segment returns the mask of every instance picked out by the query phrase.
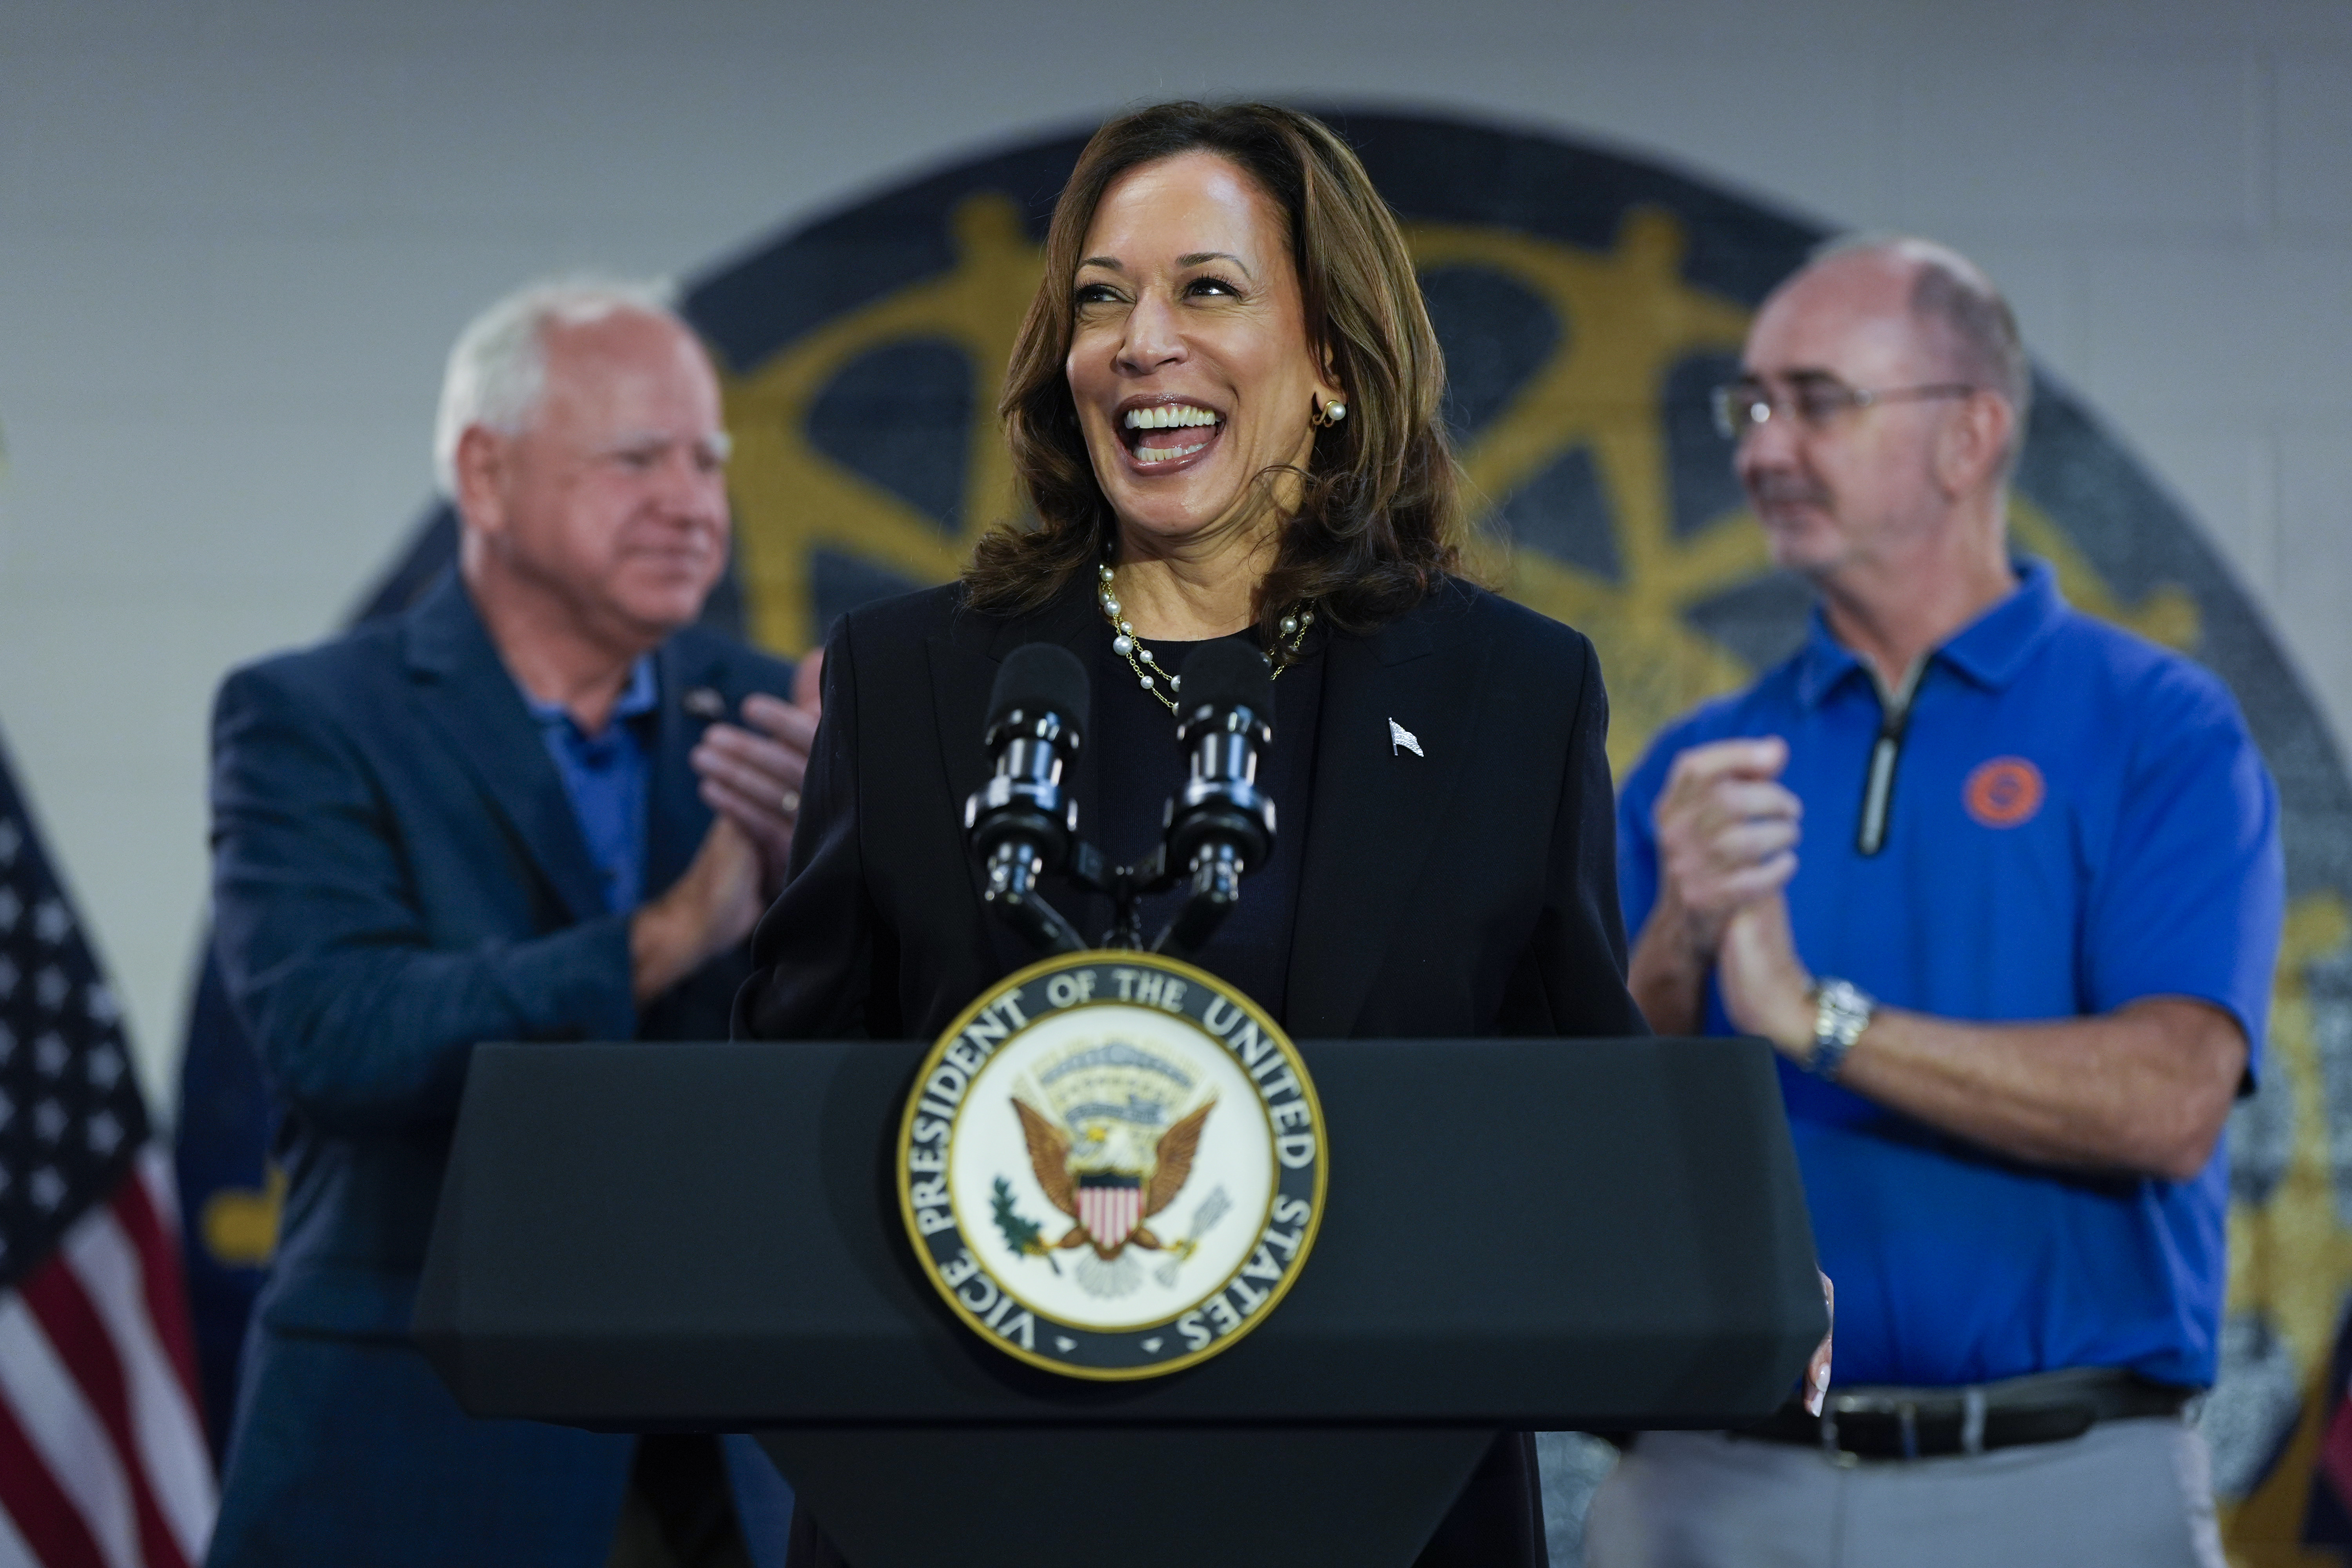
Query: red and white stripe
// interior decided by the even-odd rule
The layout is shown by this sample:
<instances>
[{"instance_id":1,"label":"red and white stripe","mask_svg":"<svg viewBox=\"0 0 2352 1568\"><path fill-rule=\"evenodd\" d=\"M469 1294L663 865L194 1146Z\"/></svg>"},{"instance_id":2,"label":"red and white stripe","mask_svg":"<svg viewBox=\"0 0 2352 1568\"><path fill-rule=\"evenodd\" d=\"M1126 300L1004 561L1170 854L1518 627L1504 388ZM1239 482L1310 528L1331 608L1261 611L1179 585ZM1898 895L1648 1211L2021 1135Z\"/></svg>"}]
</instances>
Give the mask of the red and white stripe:
<instances>
[{"instance_id":1,"label":"red and white stripe","mask_svg":"<svg viewBox=\"0 0 2352 1568\"><path fill-rule=\"evenodd\" d=\"M110 1200L76 1221L51 1257L16 1288L0 1294L0 1568L190 1568L201 1562L216 1508L216 1491L199 1410L194 1361L180 1267L169 1161L151 1144Z\"/></svg>"},{"instance_id":2,"label":"red and white stripe","mask_svg":"<svg viewBox=\"0 0 2352 1568\"><path fill-rule=\"evenodd\" d=\"M1081 1186L1078 1191L1081 1223L1089 1235L1105 1248L1116 1248L1125 1242L1139 1219L1141 1193L1139 1187L1121 1185Z\"/></svg>"}]
</instances>

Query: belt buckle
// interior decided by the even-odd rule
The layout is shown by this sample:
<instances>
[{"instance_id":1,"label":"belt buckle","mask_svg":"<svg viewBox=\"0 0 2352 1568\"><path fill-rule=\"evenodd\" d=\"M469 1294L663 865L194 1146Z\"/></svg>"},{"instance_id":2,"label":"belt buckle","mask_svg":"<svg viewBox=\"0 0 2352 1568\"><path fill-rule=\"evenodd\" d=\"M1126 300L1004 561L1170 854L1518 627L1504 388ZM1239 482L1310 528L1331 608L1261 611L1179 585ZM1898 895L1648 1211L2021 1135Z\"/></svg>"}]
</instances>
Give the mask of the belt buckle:
<instances>
[{"instance_id":1,"label":"belt buckle","mask_svg":"<svg viewBox=\"0 0 2352 1568\"><path fill-rule=\"evenodd\" d=\"M1821 1439L1825 1455L1843 1468L1858 1465L1861 1455L1841 1446L1837 1418L1840 1412L1895 1417L1900 1451L1896 1458L1914 1462L1922 1457L1918 1432L1919 1403L1912 1398L1874 1399L1860 1394L1825 1399L1821 1419ZM1981 1453L1985 1399L1980 1387L1971 1386L1963 1392L1961 1452Z\"/></svg>"}]
</instances>

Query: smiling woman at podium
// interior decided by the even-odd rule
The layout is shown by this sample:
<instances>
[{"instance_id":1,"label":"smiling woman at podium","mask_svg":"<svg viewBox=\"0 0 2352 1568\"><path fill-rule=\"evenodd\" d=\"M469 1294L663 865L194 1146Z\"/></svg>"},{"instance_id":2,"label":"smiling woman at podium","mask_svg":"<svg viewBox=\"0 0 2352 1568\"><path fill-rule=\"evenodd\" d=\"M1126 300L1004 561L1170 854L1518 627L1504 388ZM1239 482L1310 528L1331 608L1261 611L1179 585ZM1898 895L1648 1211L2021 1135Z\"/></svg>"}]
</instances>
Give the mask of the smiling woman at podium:
<instances>
[{"instance_id":1,"label":"smiling woman at podium","mask_svg":"<svg viewBox=\"0 0 2352 1568\"><path fill-rule=\"evenodd\" d=\"M1350 149L1319 121L1279 107L1150 107L1104 125L1085 150L1052 217L1042 279L1015 345L1001 408L1015 474L1034 521L987 536L959 584L867 606L842 618L826 646L824 712L802 805L792 882L757 931L754 973L736 1005L739 1037L932 1037L985 987L1035 957L986 910L963 845L961 804L986 772L982 737L992 677L1006 655L1033 641L1066 647L1091 672L1091 710L1069 782L1085 829L1112 861L1138 861L1159 841L1161 806L1185 782L1172 726L1187 656L1207 642L1236 638L1271 661L1277 712L1257 779L1278 810L1273 849L1196 961L1251 995L1294 1037L1628 1036L1647 1032L1625 988L1601 673L1585 637L1473 585L1460 575L1461 483L1442 422L1443 362L1400 230ZM1497 1442L1421 1560L1465 1568L1543 1563L1543 1529L1530 1441L1517 1434ZM1108 927L1108 900L1049 875L1040 889L1081 931Z\"/></svg>"}]
</instances>

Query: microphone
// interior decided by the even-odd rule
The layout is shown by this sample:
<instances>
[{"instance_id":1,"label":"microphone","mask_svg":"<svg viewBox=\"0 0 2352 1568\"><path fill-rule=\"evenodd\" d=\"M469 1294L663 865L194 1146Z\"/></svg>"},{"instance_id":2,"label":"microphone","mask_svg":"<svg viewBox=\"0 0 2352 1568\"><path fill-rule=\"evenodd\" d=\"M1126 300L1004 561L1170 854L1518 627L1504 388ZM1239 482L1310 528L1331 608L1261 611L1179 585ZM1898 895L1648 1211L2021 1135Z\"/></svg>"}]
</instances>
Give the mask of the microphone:
<instances>
[{"instance_id":1,"label":"microphone","mask_svg":"<svg viewBox=\"0 0 2352 1568\"><path fill-rule=\"evenodd\" d=\"M1069 859L1076 830L1077 807L1061 786L1065 763L1081 749L1089 701L1088 673L1075 654L1056 644L1033 643L1018 647L1000 668L992 692L983 742L994 757L994 776L965 803L968 847L987 873L983 899L1034 943L1054 952L1079 952L1086 946L1072 927L1034 890L1038 878L1059 872Z\"/></svg>"},{"instance_id":2,"label":"microphone","mask_svg":"<svg viewBox=\"0 0 2352 1568\"><path fill-rule=\"evenodd\" d=\"M1180 795L1169 803L1164 852L1168 868L1192 879L1190 897L1152 947L1184 957L1202 949L1237 901L1240 878L1263 867L1270 854L1276 831L1276 804L1255 785L1260 750L1273 742L1273 674L1265 657L1239 642L1224 640L1202 646L1188 658L1181 674L1178 742L1189 755L1190 779Z\"/></svg>"}]
</instances>

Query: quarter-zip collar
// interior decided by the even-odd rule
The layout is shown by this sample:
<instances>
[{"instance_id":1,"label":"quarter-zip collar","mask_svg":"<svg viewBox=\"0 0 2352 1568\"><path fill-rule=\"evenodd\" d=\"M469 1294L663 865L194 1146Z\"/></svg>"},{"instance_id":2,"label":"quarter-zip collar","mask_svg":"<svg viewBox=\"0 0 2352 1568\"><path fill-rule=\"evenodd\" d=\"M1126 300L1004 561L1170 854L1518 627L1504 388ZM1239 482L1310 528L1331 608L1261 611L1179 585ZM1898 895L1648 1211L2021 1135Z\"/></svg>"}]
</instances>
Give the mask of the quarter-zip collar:
<instances>
[{"instance_id":1,"label":"quarter-zip collar","mask_svg":"<svg viewBox=\"0 0 2352 1568\"><path fill-rule=\"evenodd\" d=\"M2019 579L2018 587L1930 653L1927 662L1942 661L1975 684L1998 691L2012 682L2050 632L2060 624L2067 607L2048 562L2021 557L2014 562ZM1800 701L1815 709L1846 679L1864 670L1864 661L1832 635L1822 608L1817 603L1811 615L1808 638L1797 657L1796 689Z\"/></svg>"},{"instance_id":2,"label":"quarter-zip collar","mask_svg":"<svg viewBox=\"0 0 2352 1568\"><path fill-rule=\"evenodd\" d=\"M1866 675L1877 693L1881 715L1879 731L1870 752L1855 828L1855 850L1861 857L1874 857L1884 848L1890 824L1894 788L1914 703L1931 663L1940 660L1969 682L1998 691L2015 678L2066 609L2052 568L2042 561L2019 563L2019 587L1938 647L1919 657L1891 689L1857 655L1832 637L1822 607L1815 605L1808 642L1799 657L1796 687L1801 702L1813 709L1856 671Z\"/></svg>"}]
</instances>

